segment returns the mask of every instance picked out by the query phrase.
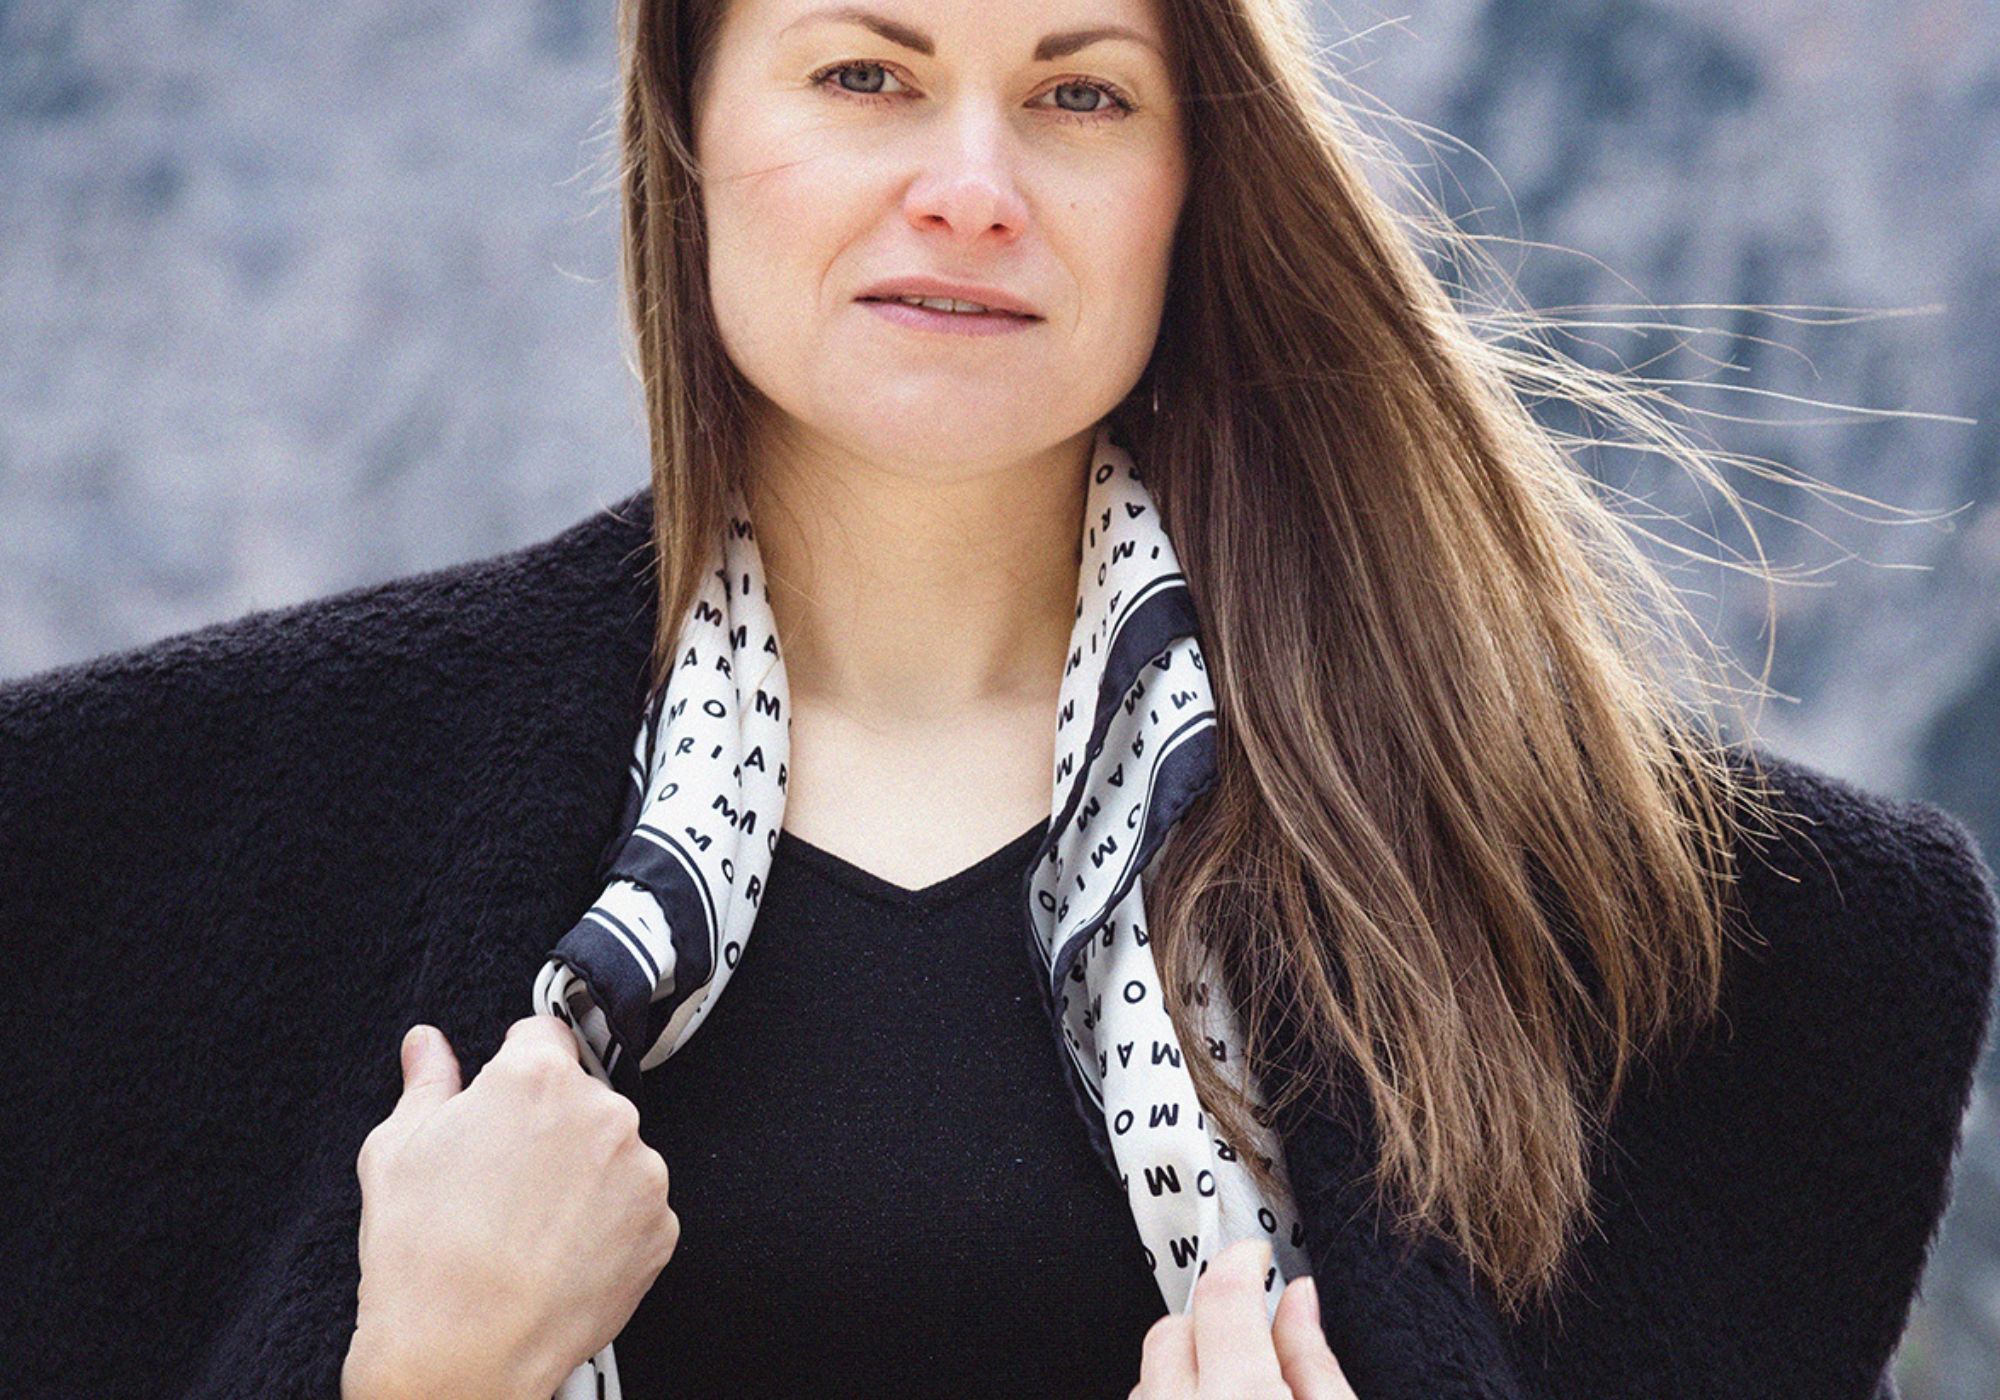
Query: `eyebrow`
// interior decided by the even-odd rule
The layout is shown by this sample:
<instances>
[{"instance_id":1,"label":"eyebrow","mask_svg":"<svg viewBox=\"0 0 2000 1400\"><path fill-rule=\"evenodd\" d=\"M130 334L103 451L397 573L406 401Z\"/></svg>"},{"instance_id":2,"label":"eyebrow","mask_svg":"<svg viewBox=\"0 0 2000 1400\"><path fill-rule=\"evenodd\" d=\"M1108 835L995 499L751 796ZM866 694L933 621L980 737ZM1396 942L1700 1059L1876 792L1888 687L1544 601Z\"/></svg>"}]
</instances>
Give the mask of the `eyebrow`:
<instances>
[{"instance_id":1,"label":"eyebrow","mask_svg":"<svg viewBox=\"0 0 2000 1400\"><path fill-rule=\"evenodd\" d=\"M927 57L936 55L935 41L925 32L862 7L850 6L809 12L793 22L787 29L814 22L843 22L859 25L900 46ZM1096 43L1114 40L1126 40L1160 52L1160 45L1146 34L1122 25L1103 25L1047 35L1037 43L1033 56L1035 62L1048 62L1068 57Z\"/></svg>"},{"instance_id":2,"label":"eyebrow","mask_svg":"<svg viewBox=\"0 0 2000 1400\"><path fill-rule=\"evenodd\" d=\"M786 26L787 30L811 23L842 22L855 24L868 29L891 42L925 56L935 56L935 42L930 36L919 30L860 7L845 7L809 12Z\"/></svg>"},{"instance_id":3,"label":"eyebrow","mask_svg":"<svg viewBox=\"0 0 2000 1400\"><path fill-rule=\"evenodd\" d=\"M1034 60L1038 62L1057 60L1074 54L1096 43L1114 40L1125 40L1157 51L1161 48L1156 41L1140 32L1121 25L1106 25L1049 35L1038 43L1034 52Z\"/></svg>"}]
</instances>

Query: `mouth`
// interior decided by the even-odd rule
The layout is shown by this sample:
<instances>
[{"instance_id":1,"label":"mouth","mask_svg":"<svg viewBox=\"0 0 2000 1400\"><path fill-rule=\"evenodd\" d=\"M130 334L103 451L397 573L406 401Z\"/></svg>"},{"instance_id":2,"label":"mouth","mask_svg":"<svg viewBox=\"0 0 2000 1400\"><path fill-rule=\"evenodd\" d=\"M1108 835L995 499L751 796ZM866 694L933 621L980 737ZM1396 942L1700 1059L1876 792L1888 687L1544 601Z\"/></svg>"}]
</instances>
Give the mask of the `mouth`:
<instances>
[{"instance_id":1,"label":"mouth","mask_svg":"<svg viewBox=\"0 0 2000 1400\"><path fill-rule=\"evenodd\" d=\"M889 324L925 337L989 337L1019 335L1043 323L1043 318L1023 304L984 287L925 285L926 279L873 287L856 298L857 303Z\"/></svg>"},{"instance_id":2,"label":"mouth","mask_svg":"<svg viewBox=\"0 0 2000 1400\"><path fill-rule=\"evenodd\" d=\"M926 274L914 274L889 277L861 288L856 301L910 328L945 330L1020 330L1045 320L1033 303L993 285Z\"/></svg>"},{"instance_id":3,"label":"mouth","mask_svg":"<svg viewBox=\"0 0 2000 1400\"><path fill-rule=\"evenodd\" d=\"M928 312L943 312L949 316L1011 316L1017 320L1040 320L1040 316L1031 316L1026 312L1011 312L1000 306L983 306L978 302L963 302L954 296L864 296L864 302L895 302L901 306L919 306Z\"/></svg>"},{"instance_id":4,"label":"mouth","mask_svg":"<svg viewBox=\"0 0 2000 1400\"><path fill-rule=\"evenodd\" d=\"M1041 318L1029 312L955 297L911 295L864 295L858 299L865 303L905 306L935 313L957 316L992 316L1024 321L1035 321Z\"/></svg>"}]
</instances>

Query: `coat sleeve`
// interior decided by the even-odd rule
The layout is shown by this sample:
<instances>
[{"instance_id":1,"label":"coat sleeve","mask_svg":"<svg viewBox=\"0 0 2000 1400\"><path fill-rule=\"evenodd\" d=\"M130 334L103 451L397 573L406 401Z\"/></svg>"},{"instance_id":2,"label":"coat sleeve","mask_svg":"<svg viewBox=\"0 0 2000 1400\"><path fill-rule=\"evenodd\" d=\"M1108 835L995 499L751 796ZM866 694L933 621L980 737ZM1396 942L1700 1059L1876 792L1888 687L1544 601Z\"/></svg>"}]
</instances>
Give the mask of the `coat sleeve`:
<instances>
[{"instance_id":1,"label":"coat sleeve","mask_svg":"<svg viewBox=\"0 0 2000 1400\"><path fill-rule=\"evenodd\" d=\"M1740 851L1738 931L1728 958L1721 1016L1687 1044L1638 1071L1592 1155L1594 1217L1556 1290L1524 1315L1506 1315L1445 1240L1398 1236L1366 1188L1374 1141L1360 1094L1348 1092L1343 1106L1292 1107L1279 1120L1330 1341L1362 1400L1876 1400L1894 1395L1886 1372L1947 1196L1950 1167L1983 1031L1994 960L1995 912L1987 876L1966 834L1931 808L1884 803L1778 763L1765 770L1781 817L1775 831Z\"/></svg>"},{"instance_id":2,"label":"coat sleeve","mask_svg":"<svg viewBox=\"0 0 2000 1400\"><path fill-rule=\"evenodd\" d=\"M1983 1032L1993 967L1995 920L1991 887L1968 836L1946 816L1925 807L1879 802L1838 784L1774 764L1769 771L1782 811L1778 832L1743 851L1738 877L1744 926L1729 965L1721 1020L1684 1056L1664 1060L1640 1079L1615 1111L1596 1165L1597 1219L1560 1294L1511 1333L1529 1390L1562 1397L1787 1397L1791 1400L1866 1400L1879 1394L1948 1193L1949 1173Z\"/></svg>"},{"instance_id":3,"label":"coat sleeve","mask_svg":"<svg viewBox=\"0 0 2000 1400\"><path fill-rule=\"evenodd\" d=\"M643 560L644 522L605 516L535 550L180 637L125 656L0 687L0 936L7 938L8 1009L0 1024L0 1370L15 1394L331 1396L355 1309L356 1149L396 1097L396 1039L419 1018L444 1028L470 1073L520 1014L539 958L595 894L642 705L651 625Z\"/></svg>"},{"instance_id":4,"label":"coat sleeve","mask_svg":"<svg viewBox=\"0 0 2000 1400\"><path fill-rule=\"evenodd\" d=\"M337 779L419 760L421 737L402 738L375 688L392 675L328 650L324 612L254 619L0 689L0 928L7 940L10 1005L0 1036L9 1072L0 1078L0 1238L9 1273L0 1314L0 1360L12 1386L30 1394L179 1394L239 1294L266 1240L282 1230L308 1164L352 1126L329 1116L386 1029L374 1012L397 1002L412 970L396 932L410 923L412 886L393 877L397 861L410 859L411 803Z\"/></svg>"}]
</instances>

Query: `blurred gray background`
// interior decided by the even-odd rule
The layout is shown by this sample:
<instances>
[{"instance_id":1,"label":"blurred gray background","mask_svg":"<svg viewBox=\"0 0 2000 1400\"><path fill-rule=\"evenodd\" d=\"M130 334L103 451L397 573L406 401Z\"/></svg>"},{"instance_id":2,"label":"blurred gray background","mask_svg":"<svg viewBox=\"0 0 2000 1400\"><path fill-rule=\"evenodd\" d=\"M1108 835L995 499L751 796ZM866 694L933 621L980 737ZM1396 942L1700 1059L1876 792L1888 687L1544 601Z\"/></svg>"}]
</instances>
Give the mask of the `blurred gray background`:
<instances>
[{"instance_id":1,"label":"blurred gray background","mask_svg":"<svg viewBox=\"0 0 2000 1400\"><path fill-rule=\"evenodd\" d=\"M617 319L614 199L606 192L613 61L611 0L347 0L0 0L0 677L24 674L211 621L530 542L642 486L645 452ZM1583 319L1671 322L1683 335L1598 333L1578 353L1680 380L1714 442L1880 503L1853 505L1739 474L1774 563L1803 577L1777 593L1775 638L1766 639L1763 590L1711 570L1681 575L1696 613L1755 671L1772 640L1774 701L1757 720L1770 746L1882 789L1945 803L2000 851L2000 435L1990 403L2000 361L2000 8L1990 0L1421 0L1395 7L1320 7L1328 63L1360 90L1439 134L1430 150L1404 137L1420 183L1478 233L1534 304ZM2000 1074L1990 1062L1968 1127L1955 1204L1898 1366L1907 1400L2000 1397ZM1677 477L1608 455L1592 467L1657 510L1738 549L1743 533ZM1865 317L1729 309L1838 307Z\"/></svg>"}]
</instances>

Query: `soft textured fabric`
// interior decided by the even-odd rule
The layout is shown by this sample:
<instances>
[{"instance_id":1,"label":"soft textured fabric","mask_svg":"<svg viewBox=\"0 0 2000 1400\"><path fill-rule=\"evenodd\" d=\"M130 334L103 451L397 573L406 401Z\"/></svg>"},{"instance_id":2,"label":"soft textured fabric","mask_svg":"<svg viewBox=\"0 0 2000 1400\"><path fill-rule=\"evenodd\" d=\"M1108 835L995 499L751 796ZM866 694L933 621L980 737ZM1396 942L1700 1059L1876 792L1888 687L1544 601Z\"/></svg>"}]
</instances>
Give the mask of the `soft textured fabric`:
<instances>
[{"instance_id":1,"label":"soft textured fabric","mask_svg":"<svg viewBox=\"0 0 2000 1400\"><path fill-rule=\"evenodd\" d=\"M356 1150L397 1097L399 1033L416 1019L441 1025L471 1071L492 1054L550 944L599 893L643 702L652 616L644 512L634 505L524 553L212 630L0 691L0 920L13 952L0 1084L1 1372L17 1395L333 1396L355 1306ZM1506 1319L1439 1240L1399 1241L1367 1204L1367 1115L1327 1104L1280 1124L1329 1336L1364 1400L1660 1396L1858 1400L1873 1393L1908 1306L1937 1217L1986 1009L1994 931L1991 895L1965 836L1949 819L1773 763L1769 775L1792 821L1742 858L1742 899L1752 928L1730 957L1724 1016L1685 1056L1637 1082L1595 1156L1599 1227L1583 1241L1571 1281L1544 1310Z\"/></svg>"},{"instance_id":2,"label":"soft textured fabric","mask_svg":"<svg viewBox=\"0 0 2000 1400\"><path fill-rule=\"evenodd\" d=\"M1099 1121L1165 1302L1183 1312L1206 1262L1236 1240L1261 1238L1274 1254L1263 1285L1272 1309L1287 1281L1304 1271L1302 1235L1274 1141L1246 1144L1269 1179L1260 1185L1243 1153L1208 1127L1149 946L1143 882L1179 817L1214 781L1216 719L1191 592L1152 500L1129 456L1101 434L1089 460L1074 623L1052 727L1055 736L1049 833L1020 898L1089 1116ZM741 499L733 500L714 562L675 641L669 670L635 743L630 830L612 858L606 889L554 950L534 987L535 1006L575 1028L587 1067L635 1099L641 1075L685 1045L718 1002L753 934L786 804L791 697L754 526ZM1195 988L1200 1037L1225 1074L1246 1063L1236 1019L1218 975ZM580 1366L560 1392L562 1400L619 1400L622 1378L611 1348ZM921 1021L935 1013L916 1002L896 1014Z\"/></svg>"},{"instance_id":3,"label":"soft textured fabric","mask_svg":"<svg viewBox=\"0 0 2000 1400\"><path fill-rule=\"evenodd\" d=\"M642 1132L672 1163L672 1191L683 1229L679 1251L615 1345L626 1400L868 1393L878 1400L1110 1400L1136 1383L1143 1332L1165 1310L1122 1193L1095 1153L1069 1098L1021 923L1020 892L1041 834L1037 829L954 876L920 890L903 890L787 834L775 857L757 928L728 991L695 1039L644 1080Z\"/></svg>"}]
</instances>

